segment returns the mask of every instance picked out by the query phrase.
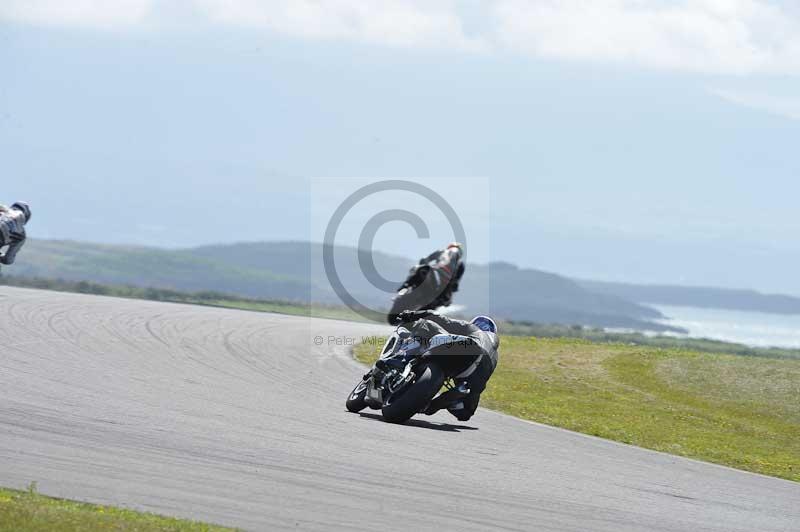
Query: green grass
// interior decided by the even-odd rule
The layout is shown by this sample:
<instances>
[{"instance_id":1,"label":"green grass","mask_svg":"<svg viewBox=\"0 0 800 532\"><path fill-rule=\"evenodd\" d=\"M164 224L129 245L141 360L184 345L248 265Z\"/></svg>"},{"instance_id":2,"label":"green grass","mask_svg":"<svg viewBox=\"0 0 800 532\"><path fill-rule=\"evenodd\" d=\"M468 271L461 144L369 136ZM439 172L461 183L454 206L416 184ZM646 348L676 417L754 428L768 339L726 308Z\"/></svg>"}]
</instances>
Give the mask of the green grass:
<instances>
[{"instance_id":1,"label":"green grass","mask_svg":"<svg viewBox=\"0 0 800 532\"><path fill-rule=\"evenodd\" d=\"M43 496L35 492L33 485L27 492L0 488L0 532L63 532L105 530L139 532L160 531L183 532L204 532L229 531L233 529L191 521L172 518L125 509L91 504Z\"/></svg>"},{"instance_id":2,"label":"green grass","mask_svg":"<svg viewBox=\"0 0 800 532\"><path fill-rule=\"evenodd\" d=\"M501 329L506 335L521 336L532 336L542 338L573 338L606 343L621 343L663 348L676 348L694 351L774 358L795 358L800 359L800 350L796 349L767 347L754 347L741 344L703 338L693 338L658 335L654 336L636 332L610 332L601 328L587 327L578 325L546 324L514 321L501 323Z\"/></svg>"},{"instance_id":3,"label":"green grass","mask_svg":"<svg viewBox=\"0 0 800 532\"><path fill-rule=\"evenodd\" d=\"M501 345L499 366L482 397L483 406L522 418L630 444L800 482L800 360L753 357L619 344L595 343L584 340L503 336ZM381 347L371 343L357 346L354 353L361 362L371 363Z\"/></svg>"}]
</instances>

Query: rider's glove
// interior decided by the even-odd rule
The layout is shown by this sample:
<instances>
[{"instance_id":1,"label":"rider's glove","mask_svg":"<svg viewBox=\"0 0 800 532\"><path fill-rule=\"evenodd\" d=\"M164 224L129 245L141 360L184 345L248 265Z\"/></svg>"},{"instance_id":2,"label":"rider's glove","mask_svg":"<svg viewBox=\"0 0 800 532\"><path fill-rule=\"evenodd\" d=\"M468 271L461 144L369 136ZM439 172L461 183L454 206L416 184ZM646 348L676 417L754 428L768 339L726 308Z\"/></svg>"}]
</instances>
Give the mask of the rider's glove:
<instances>
[{"instance_id":1,"label":"rider's glove","mask_svg":"<svg viewBox=\"0 0 800 532\"><path fill-rule=\"evenodd\" d=\"M429 316L434 313L428 310L407 311L402 312L397 316L396 321L398 324L403 323L410 323Z\"/></svg>"}]
</instances>

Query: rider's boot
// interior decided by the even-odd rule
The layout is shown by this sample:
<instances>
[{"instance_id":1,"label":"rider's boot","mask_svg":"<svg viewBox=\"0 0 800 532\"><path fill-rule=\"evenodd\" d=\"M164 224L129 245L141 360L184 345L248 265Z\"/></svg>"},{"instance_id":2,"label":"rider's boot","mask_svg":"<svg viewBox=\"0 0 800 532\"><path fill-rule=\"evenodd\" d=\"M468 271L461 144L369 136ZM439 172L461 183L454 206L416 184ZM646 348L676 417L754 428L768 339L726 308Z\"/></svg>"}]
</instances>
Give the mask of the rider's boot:
<instances>
[{"instance_id":1,"label":"rider's boot","mask_svg":"<svg viewBox=\"0 0 800 532\"><path fill-rule=\"evenodd\" d=\"M434 399L423 412L427 415L432 415L442 409L452 407L462 399L468 396L470 392L470 389L467 382L465 381L459 384L455 387L443 393ZM463 408L463 402L461 407Z\"/></svg>"}]
</instances>

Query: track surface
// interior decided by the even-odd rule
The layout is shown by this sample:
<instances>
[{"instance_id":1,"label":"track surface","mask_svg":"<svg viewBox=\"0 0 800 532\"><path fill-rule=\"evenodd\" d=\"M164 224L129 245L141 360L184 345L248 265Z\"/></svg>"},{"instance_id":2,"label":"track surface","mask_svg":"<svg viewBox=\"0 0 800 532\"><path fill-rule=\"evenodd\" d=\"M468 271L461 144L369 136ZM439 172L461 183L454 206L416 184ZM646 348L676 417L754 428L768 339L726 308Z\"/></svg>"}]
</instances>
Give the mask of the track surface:
<instances>
[{"instance_id":1,"label":"track surface","mask_svg":"<svg viewBox=\"0 0 800 532\"><path fill-rule=\"evenodd\" d=\"M328 345L327 336L386 333L383 327L257 313L26 290L1 287L0 302L0 485L20 488L35 480L45 494L127 506L251 529L358 530L634 530L800 531L800 485L621 445L480 410L470 422L462 425L443 413L402 427L344 411L343 400L364 370L349 358L347 346ZM323 345L315 345L314 336L323 336Z\"/></svg>"}]
</instances>

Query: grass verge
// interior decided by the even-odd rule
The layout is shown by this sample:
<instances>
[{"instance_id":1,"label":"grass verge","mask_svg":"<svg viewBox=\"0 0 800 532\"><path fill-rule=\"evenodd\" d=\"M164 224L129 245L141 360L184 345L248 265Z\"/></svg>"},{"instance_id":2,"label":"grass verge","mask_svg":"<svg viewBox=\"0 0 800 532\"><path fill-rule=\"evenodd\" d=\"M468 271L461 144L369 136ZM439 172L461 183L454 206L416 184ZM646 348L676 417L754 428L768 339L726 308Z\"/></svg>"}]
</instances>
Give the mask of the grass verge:
<instances>
[{"instance_id":1,"label":"grass verge","mask_svg":"<svg viewBox=\"0 0 800 532\"><path fill-rule=\"evenodd\" d=\"M800 482L800 360L753 357L619 344L595 343L584 340L503 336L500 350L500 363L482 398L481 405L518 417L638 446ZM370 365L382 346L371 342L355 346L355 356Z\"/></svg>"},{"instance_id":2,"label":"grass verge","mask_svg":"<svg viewBox=\"0 0 800 532\"><path fill-rule=\"evenodd\" d=\"M217 532L230 531L234 529L125 509L91 504L49 497L38 494L33 486L27 492L0 488L0 532L60 532L108 530L147 532L154 531L189 532Z\"/></svg>"}]
</instances>

